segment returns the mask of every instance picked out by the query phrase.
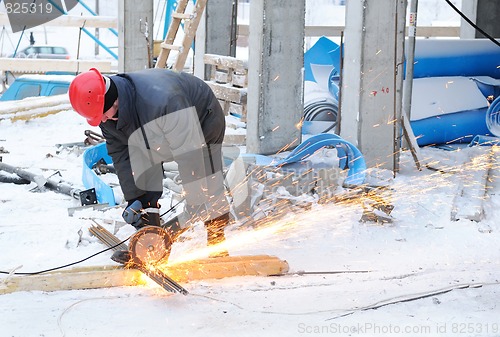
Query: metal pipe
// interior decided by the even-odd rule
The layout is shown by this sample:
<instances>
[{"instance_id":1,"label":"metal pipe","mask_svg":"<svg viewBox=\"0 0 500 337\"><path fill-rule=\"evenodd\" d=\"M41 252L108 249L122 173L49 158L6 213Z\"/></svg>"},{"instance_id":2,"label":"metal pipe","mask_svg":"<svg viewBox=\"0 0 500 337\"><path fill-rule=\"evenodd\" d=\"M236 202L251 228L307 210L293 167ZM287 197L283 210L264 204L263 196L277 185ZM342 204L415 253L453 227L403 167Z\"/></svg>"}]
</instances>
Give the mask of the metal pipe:
<instances>
[{"instance_id":1,"label":"metal pipe","mask_svg":"<svg viewBox=\"0 0 500 337\"><path fill-rule=\"evenodd\" d=\"M405 79L403 89L403 113L408 120L410 120L411 104L413 81L414 64L415 48L417 17L418 0L411 0L410 9L408 32L408 37L407 42L405 47L406 51L406 66Z\"/></svg>"},{"instance_id":2,"label":"metal pipe","mask_svg":"<svg viewBox=\"0 0 500 337\"><path fill-rule=\"evenodd\" d=\"M30 181L35 183L40 188L44 187L54 191L62 193L70 196L78 200L82 200L80 196L83 191L80 190L65 182L57 180L52 177L46 178L44 176L35 174L20 168L16 167L0 162L0 171L4 171L18 175L19 177Z\"/></svg>"}]
</instances>

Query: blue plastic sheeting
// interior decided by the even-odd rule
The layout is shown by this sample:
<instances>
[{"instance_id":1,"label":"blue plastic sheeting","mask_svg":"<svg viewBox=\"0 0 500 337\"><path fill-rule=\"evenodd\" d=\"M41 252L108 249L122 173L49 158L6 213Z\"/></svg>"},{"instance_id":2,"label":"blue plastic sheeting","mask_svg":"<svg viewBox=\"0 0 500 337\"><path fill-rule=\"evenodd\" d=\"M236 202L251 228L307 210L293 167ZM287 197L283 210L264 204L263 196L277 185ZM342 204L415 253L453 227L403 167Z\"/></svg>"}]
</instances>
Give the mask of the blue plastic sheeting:
<instances>
[{"instance_id":1,"label":"blue plastic sheeting","mask_svg":"<svg viewBox=\"0 0 500 337\"><path fill-rule=\"evenodd\" d=\"M114 193L110 186L101 180L92 168L96 163L102 159L108 164L112 164L112 160L107 151L105 143L101 143L85 150L83 154L83 160L84 162L82 174L82 179L84 186L88 189L95 187L97 199L99 203L107 203L111 206L116 205Z\"/></svg>"},{"instance_id":2,"label":"blue plastic sheeting","mask_svg":"<svg viewBox=\"0 0 500 337\"><path fill-rule=\"evenodd\" d=\"M359 150L352 144L335 134L326 133L313 136L304 141L298 146L286 157L282 159L278 159L256 154L244 154L243 157L255 159L257 165L264 166L272 166L279 167L305 160L323 147L335 147L337 150L337 155L339 159L339 167L342 169L348 169L348 175L344 182L347 185L359 185L364 183L366 172L366 164L363 156Z\"/></svg>"},{"instance_id":3,"label":"blue plastic sheeting","mask_svg":"<svg viewBox=\"0 0 500 337\"><path fill-rule=\"evenodd\" d=\"M500 69L499 65L500 55L500 48L488 39L417 39L415 46L414 78L446 76L490 76L494 78L500 78Z\"/></svg>"},{"instance_id":4,"label":"blue plastic sheeting","mask_svg":"<svg viewBox=\"0 0 500 337\"><path fill-rule=\"evenodd\" d=\"M476 135L468 146L470 147L475 146L500 146L500 138L488 136L478 135L477 137Z\"/></svg>"},{"instance_id":5,"label":"blue plastic sheeting","mask_svg":"<svg viewBox=\"0 0 500 337\"><path fill-rule=\"evenodd\" d=\"M464 111L431 117L411 122L411 125L419 146L438 144L461 143L468 143L477 135L490 135L486 122L486 115L487 107L481 109Z\"/></svg>"},{"instance_id":6,"label":"blue plastic sheeting","mask_svg":"<svg viewBox=\"0 0 500 337\"><path fill-rule=\"evenodd\" d=\"M472 79L476 84L478 88L484 96L485 97L499 97L500 95L500 80L485 76L479 76L475 77L471 77L471 81Z\"/></svg>"},{"instance_id":7,"label":"blue plastic sheeting","mask_svg":"<svg viewBox=\"0 0 500 337\"><path fill-rule=\"evenodd\" d=\"M500 82L495 79L500 79L500 48L487 39L441 39L437 40L423 39L417 39L415 49L414 78L457 76L472 77L484 97L500 97ZM500 135L500 99L497 98L489 107L468 107L461 111L452 110L451 113L441 113L435 116L430 108L426 109L424 118L410 121L419 146L435 144L458 143L468 143L476 136ZM313 66L331 66L331 71L328 78L328 83L317 83L323 86L327 85L330 93L333 97L338 99L338 87L340 59L340 49L339 45L325 37L321 37L304 55L305 81L318 82L313 71ZM448 102L451 106L459 104L464 108L472 96L460 96L473 94L464 92L455 98L459 101ZM435 98L435 108L443 108L438 103L445 104L447 99L446 94ZM316 130L309 121L304 121L303 134ZM436 92L432 90L427 90L423 101L428 101ZM422 102L422 97L413 97L412 101L417 105ZM315 67L324 71L325 68ZM414 115L412 110L412 119Z\"/></svg>"},{"instance_id":8,"label":"blue plastic sheeting","mask_svg":"<svg viewBox=\"0 0 500 337\"><path fill-rule=\"evenodd\" d=\"M497 97L500 92L500 80L494 79L488 76L480 76L471 78L454 76L452 77L435 77L415 79L414 82L412 102L411 125L420 146L437 144L468 143L477 135L487 136L494 135L500 135L500 100L489 104L487 97Z\"/></svg>"},{"instance_id":9,"label":"blue plastic sheeting","mask_svg":"<svg viewBox=\"0 0 500 337\"><path fill-rule=\"evenodd\" d=\"M499 65L500 55L500 48L487 39L416 39L415 50L414 78L448 76L489 76L500 80L500 69ZM337 75L340 68L340 48L338 44L323 36L304 54L304 60L305 80L312 81L316 81L311 68L311 64L320 65L332 65Z\"/></svg>"},{"instance_id":10,"label":"blue plastic sheeting","mask_svg":"<svg viewBox=\"0 0 500 337\"><path fill-rule=\"evenodd\" d=\"M339 45L327 38L323 36L308 50L304 53L304 81L310 81L317 82L312 71L311 64L318 65L332 65L335 70L336 68L337 74L340 67L340 50ZM328 83L323 83L326 85Z\"/></svg>"},{"instance_id":11,"label":"blue plastic sheeting","mask_svg":"<svg viewBox=\"0 0 500 337\"><path fill-rule=\"evenodd\" d=\"M486 116L486 123L489 130L492 134L498 137L500 137L500 97L497 97L488 108Z\"/></svg>"}]
</instances>

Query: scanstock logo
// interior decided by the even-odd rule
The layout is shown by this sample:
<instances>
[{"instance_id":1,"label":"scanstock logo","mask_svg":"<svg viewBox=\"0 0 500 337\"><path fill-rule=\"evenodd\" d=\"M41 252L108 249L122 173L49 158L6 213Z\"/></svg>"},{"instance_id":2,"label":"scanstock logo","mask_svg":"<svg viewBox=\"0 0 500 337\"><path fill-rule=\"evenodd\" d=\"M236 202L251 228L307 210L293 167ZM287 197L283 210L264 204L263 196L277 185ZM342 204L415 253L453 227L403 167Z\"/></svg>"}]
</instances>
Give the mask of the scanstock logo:
<instances>
[{"instance_id":1,"label":"scanstock logo","mask_svg":"<svg viewBox=\"0 0 500 337\"><path fill-rule=\"evenodd\" d=\"M66 13L77 5L78 0L3 0L13 33L17 32L47 23Z\"/></svg>"}]
</instances>

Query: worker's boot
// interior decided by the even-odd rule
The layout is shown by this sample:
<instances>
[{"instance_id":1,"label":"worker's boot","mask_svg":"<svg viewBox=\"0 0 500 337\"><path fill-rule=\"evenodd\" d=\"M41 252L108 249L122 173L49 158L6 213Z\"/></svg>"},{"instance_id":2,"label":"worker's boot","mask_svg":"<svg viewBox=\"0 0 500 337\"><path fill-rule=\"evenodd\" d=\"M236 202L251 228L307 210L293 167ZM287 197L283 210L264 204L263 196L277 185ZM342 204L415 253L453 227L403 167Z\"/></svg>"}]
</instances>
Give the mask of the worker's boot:
<instances>
[{"instance_id":1,"label":"worker's boot","mask_svg":"<svg viewBox=\"0 0 500 337\"><path fill-rule=\"evenodd\" d=\"M225 237L224 230L227 225L228 225L230 217L229 216L229 212L214 219L205 222L204 224L207 231L207 242L208 246L213 246L221 243L225 241ZM229 256L228 250L219 250L214 252L210 254L210 257L220 257Z\"/></svg>"},{"instance_id":2,"label":"worker's boot","mask_svg":"<svg viewBox=\"0 0 500 337\"><path fill-rule=\"evenodd\" d=\"M170 236L172 240L172 242L175 242L189 227L190 226L183 227L181 226L181 222L178 216L175 216L175 217L169 220L164 224L162 226L167 232Z\"/></svg>"},{"instance_id":3,"label":"worker's boot","mask_svg":"<svg viewBox=\"0 0 500 337\"><path fill-rule=\"evenodd\" d=\"M121 264L126 264L130 262L132 262L131 259L131 255L129 251L127 250L119 250L114 252L111 258L114 261Z\"/></svg>"}]
</instances>

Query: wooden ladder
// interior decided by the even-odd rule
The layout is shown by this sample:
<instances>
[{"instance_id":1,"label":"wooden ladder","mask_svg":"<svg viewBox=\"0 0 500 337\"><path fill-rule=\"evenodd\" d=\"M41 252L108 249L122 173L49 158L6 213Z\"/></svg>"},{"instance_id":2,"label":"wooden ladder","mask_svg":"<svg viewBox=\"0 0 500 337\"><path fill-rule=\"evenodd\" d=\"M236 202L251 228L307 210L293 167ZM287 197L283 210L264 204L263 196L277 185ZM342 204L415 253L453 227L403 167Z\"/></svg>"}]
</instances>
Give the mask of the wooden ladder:
<instances>
[{"instance_id":1,"label":"wooden ladder","mask_svg":"<svg viewBox=\"0 0 500 337\"><path fill-rule=\"evenodd\" d=\"M165 40L160 44L161 49L156 63L155 68L167 68L167 61L171 50L175 50L178 52L177 57L172 67L173 70L178 71L182 71L184 67L187 57L189 51L204 10L206 6L207 0L196 0L193 11L192 13L185 13L187 5L189 0L179 0L177 6L176 11L172 15L171 22ZM184 37L180 46L175 45L173 44L176 37L182 20L184 20Z\"/></svg>"}]
</instances>

